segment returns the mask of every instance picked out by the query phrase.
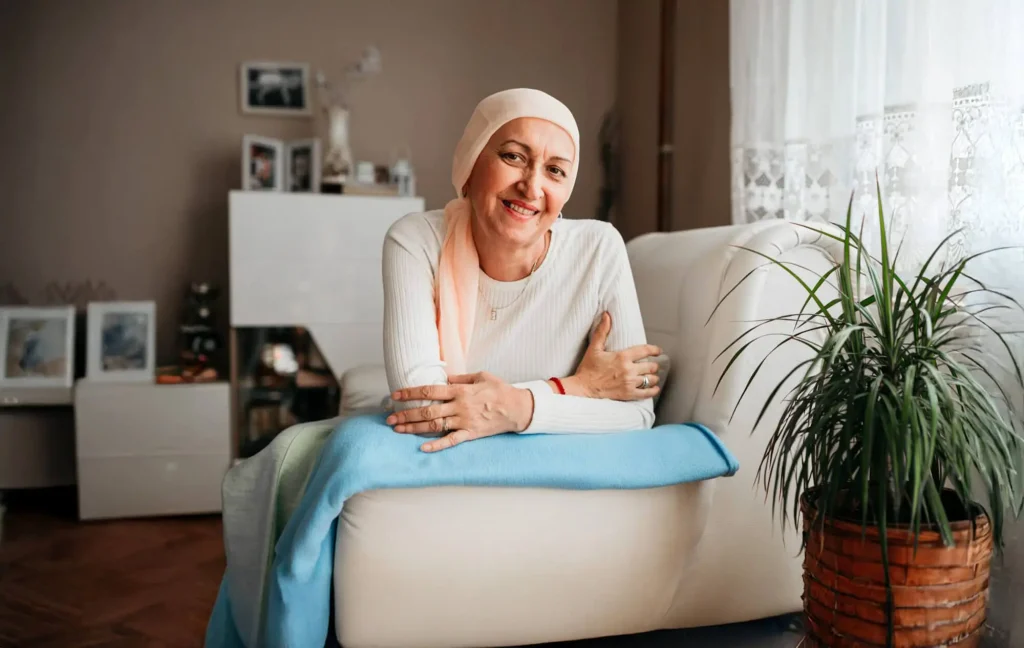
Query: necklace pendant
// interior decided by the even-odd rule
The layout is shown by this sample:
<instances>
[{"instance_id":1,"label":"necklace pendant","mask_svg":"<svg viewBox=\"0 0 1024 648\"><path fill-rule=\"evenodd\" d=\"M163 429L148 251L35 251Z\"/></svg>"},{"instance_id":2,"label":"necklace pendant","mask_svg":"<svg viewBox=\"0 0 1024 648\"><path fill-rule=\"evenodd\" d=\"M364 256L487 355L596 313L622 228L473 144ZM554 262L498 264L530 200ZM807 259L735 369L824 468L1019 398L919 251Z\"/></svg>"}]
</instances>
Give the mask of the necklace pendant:
<instances>
[{"instance_id":1,"label":"necklace pendant","mask_svg":"<svg viewBox=\"0 0 1024 648\"><path fill-rule=\"evenodd\" d=\"M496 309L492 308L490 311L490 320L493 321L497 319L497 314Z\"/></svg>"}]
</instances>

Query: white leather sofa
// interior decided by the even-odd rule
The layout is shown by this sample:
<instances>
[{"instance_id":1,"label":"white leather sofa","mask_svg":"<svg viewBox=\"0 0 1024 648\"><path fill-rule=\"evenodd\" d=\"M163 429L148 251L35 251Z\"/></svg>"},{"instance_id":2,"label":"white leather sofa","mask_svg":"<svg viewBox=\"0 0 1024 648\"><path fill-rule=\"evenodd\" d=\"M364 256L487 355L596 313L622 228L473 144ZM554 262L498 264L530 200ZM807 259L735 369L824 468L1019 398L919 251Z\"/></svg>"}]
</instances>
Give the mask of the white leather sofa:
<instances>
[{"instance_id":1,"label":"white leather sofa","mask_svg":"<svg viewBox=\"0 0 1024 648\"><path fill-rule=\"evenodd\" d=\"M813 234L789 223L778 222L647 235L632 240L628 246L649 340L663 347L671 359L671 375L658 407L658 422L699 421L718 433L740 462L740 471L731 478L639 491L580 491L454 487L366 492L348 501L339 524L334 580L336 636L344 648L446 648L520 645L736 622L800 611L802 578L799 536L788 526L784 534L761 482L754 483L762 454L782 408L775 402L757 432L750 429L769 391L802 356L796 343L775 353L760 371L740 409L730 416L753 370L778 337L759 342L715 392L726 359L714 357L756 319L797 312L806 296L792 278L757 256L733 247L742 245L820 271L837 250ZM381 367L351 371L342 382L346 409L377 407L388 392ZM719 298L756 266L764 266L733 292L709 324L708 319ZM759 328L761 332L787 330L783 325Z\"/></svg>"}]
</instances>

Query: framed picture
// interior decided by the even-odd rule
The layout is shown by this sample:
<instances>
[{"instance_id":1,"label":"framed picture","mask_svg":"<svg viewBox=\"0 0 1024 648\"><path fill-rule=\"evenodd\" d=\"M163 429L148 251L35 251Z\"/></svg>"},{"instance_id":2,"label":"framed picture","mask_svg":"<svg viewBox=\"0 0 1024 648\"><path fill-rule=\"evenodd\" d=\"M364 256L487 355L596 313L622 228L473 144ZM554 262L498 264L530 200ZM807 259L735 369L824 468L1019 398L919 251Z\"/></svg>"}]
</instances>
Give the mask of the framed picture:
<instances>
[{"instance_id":1,"label":"framed picture","mask_svg":"<svg viewBox=\"0 0 1024 648\"><path fill-rule=\"evenodd\" d=\"M287 191L294 192L309 192L318 193L320 189L321 161L321 144L318 138L287 142L285 149L285 176Z\"/></svg>"},{"instance_id":2,"label":"framed picture","mask_svg":"<svg viewBox=\"0 0 1024 648\"><path fill-rule=\"evenodd\" d=\"M88 304L87 321L87 360L86 377L93 380L118 381L152 381L155 377L155 344L156 310L155 301L142 302L92 302Z\"/></svg>"},{"instance_id":3,"label":"framed picture","mask_svg":"<svg viewBox=\"0 0 1024 648\"><path fill-rule=\"evenodd\" d=\"M241 109L243 114L257 114L283 116L310 117L313 113L311 108L310 69L308 63L251 61L242 63L240 67L240 79Z\"/></svg>"},{"instance_id":4,"label":"framed picture","mask_svg":"<svg viewBox=\"0 0 1024 648\"><path fill-rule=\"evenodd\" d=\"M243 139L242 184L243 190L264 191L282 191L285 185L284 157L284 143L280 140L254 135L245 135Z\"/></svg>"},{"instance_id":5,"label":"framed picture","mask_svg":"<svg viewBox=\"0 0 1024 648\"><path fill-rule=\"evenodd\" d=\"M0 387L72 387L74 379L74 357L75 311L73 306L48 307L40 308L17 306L0 308Z\"/></svg>"}]
</instances>

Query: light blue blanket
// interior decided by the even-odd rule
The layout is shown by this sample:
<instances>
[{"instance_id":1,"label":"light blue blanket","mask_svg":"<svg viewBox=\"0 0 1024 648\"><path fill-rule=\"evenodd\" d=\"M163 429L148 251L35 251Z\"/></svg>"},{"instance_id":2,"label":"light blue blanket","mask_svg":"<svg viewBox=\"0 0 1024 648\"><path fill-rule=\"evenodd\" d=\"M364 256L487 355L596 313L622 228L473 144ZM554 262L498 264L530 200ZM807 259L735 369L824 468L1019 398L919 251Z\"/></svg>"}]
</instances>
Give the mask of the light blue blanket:
<instances>
[{"instance_id":1,"label":"light blue blanket","mask_svg":"<svg viewBox=\"0 0 1024 648\"><path fill-rule=\"evenodd\" d=\"M262 619L259 645L270 647L323 647L332 613L330 606L337 520L347 499L368 490L438 486L540 487L575 490L652 488L731 475L738 471L738 462L710 430L698 424L669 424L642 431L596 434L561 434L501 435L468 442L434 454L418 450L424 438L394 433L384 422L384 414L346 419L335 428L323 446L300 501L277 542L273 566L268 575L266 607ZM226 573L209 623L205 644L207 648L246 648L233 619L229 579Z\"/></svg>"}]
</instances>

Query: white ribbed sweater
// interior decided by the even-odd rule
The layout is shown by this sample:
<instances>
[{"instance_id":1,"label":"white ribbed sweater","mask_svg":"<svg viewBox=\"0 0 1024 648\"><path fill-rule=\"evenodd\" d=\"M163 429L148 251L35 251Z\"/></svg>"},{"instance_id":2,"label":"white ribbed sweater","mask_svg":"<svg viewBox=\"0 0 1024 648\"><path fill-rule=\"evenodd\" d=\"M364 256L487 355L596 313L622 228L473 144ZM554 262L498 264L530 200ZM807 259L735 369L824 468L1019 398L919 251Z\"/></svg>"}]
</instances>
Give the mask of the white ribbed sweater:
<instances>
[{"instance_id":1,"label":"white ribbed sweater","mask_svg":"<svg viewBox=\"0 0 1024 648\"><path fill-rule=\"evenodd\" d=\"M547 432L558 433L625 431L652 427L654 419L653 400L627 402L562 395L552 390L546 380L552 376L563 378L573 374L587 347L589 336L603 311L609 310L613 322L606 349L617 350L647 342L623 238L612 225L600 221L560 219L553 226L549 252L532 277L513 282L498 282L480 271L480 293L474 329L467 357L467 373L486 371L533 393L534 411L527 433ZM407 215L392 225L384 241L382 265L384 294L384 354L387 377L390 390L429 384L447 384L447 375L440 354L434 304L434 286L444 231L442 210ZM409 408L420 403L395 403L400 408ZM497 319L490 320L491 308L497 309Z\"/></svg>"}]
</instances>

